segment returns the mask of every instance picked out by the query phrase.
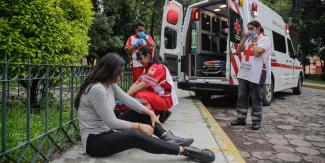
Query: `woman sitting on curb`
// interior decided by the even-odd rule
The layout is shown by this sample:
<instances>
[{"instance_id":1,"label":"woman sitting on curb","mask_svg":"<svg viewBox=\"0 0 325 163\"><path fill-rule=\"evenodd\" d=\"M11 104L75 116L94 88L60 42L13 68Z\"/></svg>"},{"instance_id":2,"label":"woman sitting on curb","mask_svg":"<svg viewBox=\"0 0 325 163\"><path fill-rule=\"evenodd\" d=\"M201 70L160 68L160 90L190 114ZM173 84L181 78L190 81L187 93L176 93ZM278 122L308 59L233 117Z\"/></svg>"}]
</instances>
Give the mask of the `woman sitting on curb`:
<instances>
[{"instance_id":1,"label":"woman sitting on curb","mask_svg":"<svg viewBox=\"0 0 325 163\"><path fill-rule=\"evenodd\" d=\"M169 139L163 140L164 134L168 133L162 127L154 112L151 111L121 90L116 83L120 80L125 62L118 54L110 53L102 57L81 86L79 92L75 101L75 105L78 110L79 125L81 134L81 138L84 149L88 155L96 157L102 157L107 156L133 148L137 148L150 153L159 154L184 155L191 159L201 162L213 162L215 158L214 153L207 149L202 150L191 146L185 146L194 142L190 139L185 139L174 136L174 139ZM115 102L115 98L126 104L132 111L127 112L117 118L114 112ZM153 137L154 134L162 139ZM175 143L175 139L179 139Z\"/></svg>"}]
</instances>

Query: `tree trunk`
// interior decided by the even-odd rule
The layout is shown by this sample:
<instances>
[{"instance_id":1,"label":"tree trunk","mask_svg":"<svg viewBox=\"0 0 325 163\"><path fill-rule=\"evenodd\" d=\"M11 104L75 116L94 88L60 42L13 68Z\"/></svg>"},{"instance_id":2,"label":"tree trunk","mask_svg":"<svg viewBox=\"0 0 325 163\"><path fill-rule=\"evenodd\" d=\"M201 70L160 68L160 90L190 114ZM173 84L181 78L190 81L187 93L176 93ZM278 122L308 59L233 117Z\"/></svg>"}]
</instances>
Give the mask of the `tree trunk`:
<instances>
[{"instance_id":1,"label":"tree trunk","mask_svg":"<svg viewBox=\"0 0 325 163\"><path fill-rule=\"evenodd\" d=\"M155 20L156 10L155 12L156 8L157 0L154 0L152 10L152 14L151 25L150 34L154 41L154 32L155 24Z\"/></svg>"},{"instance_id":2,"label":"tree trunk","mask_svg":"<svg viewBox=\"0 0 325 163\"><path fill-rule=\"evenodd\" d=\"M39 80L32 80L32 82L30 90L30 102L32 110L32 111L39 112L40 110L40 106L37 99L38 93L38 88ZM27 92L27 82L25 81L19 81L19 84L23 86L26 90ZM27 96L26 97L27 99Z\"/></svg>"},{"instance_id":3,"label":"tree trunk","mask_svg":"<svg viewBox=\"0 0 325 163\"><path fill-rule=\"evenodd\" d=\"M39 80L33 80L32 83L30 92L31 98L30 96L31 103L31 107L33 111L38 112L40 111L40 105L38 101L38 91L39 87L38 89Z\"/></svg>"}]
</instances>

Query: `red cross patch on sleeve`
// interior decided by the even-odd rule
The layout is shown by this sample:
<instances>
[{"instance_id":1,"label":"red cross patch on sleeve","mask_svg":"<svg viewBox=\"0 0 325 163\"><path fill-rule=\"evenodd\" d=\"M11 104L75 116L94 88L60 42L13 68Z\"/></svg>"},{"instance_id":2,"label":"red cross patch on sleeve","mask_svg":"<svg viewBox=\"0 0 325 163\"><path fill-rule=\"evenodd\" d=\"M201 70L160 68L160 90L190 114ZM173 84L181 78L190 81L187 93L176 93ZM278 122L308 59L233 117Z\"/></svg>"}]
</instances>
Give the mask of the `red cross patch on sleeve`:
<instances>
[{"instance_id":1,"label":"red cross patch on sleeve","mask_svg":"<svg viewBox=\"0 0 325 163\"><path fill-rule=\"evenodd\" d=\"M148 74L153 75L155 74L156 70L156 68L150 68L148 72Z\"/></svg>"}]
</instances>

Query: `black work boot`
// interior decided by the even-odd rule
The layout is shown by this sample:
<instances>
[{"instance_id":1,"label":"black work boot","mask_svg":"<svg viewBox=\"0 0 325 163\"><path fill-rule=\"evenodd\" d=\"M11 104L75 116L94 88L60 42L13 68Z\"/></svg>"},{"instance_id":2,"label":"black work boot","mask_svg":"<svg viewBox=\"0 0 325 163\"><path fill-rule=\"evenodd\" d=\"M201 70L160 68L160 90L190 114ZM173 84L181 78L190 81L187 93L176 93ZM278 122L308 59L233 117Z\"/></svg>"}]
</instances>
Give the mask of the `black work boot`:
<instances>
[{"instance_id":1,"label":"black work boot","mask_svg":"<svg viewBox=\"0 0 325 163\"><path fill-rule=\"evenodd\" d=\"M253 122L252 127L253 130L258 130L261 126L261 124L259 123Z\"/></svg>"},{"instance_id":2,"label":"black work boot","mask_svg":"<svg viewBox=\"0 0 325 163\"><path fill-rule=\"evenodd\" d=\"M215 156L214 152L208 149L204 149L202 150L198 148L191 146L189 147L184 147L184 151L183 155L188 157L188 158L198 162L205 163L210 163L214 161L215 160Z\"/></svg>"},{"instance_id":3,"label":"black work boot","mask_svg":"<svg viewBox=\"0 0 325 163\"><path fill-rule=\"evenodd\" d=\"M163 140L167 141L167 142L175 144L181 146L190 146L194 141L194 139L192 138L183 138L176 136L170 131L165 133L160 137Z\"/></svg>"},{"instance_id":4,"label":"black work boot","mask_svg":"<svg viewBox=\"0 0 325 163\"><path fill-rule=\"evenodd\" d=\"M240 126L245 126L246 124L245 120L239 119L238 118L230 123L232 127L233 126L237 126L242 125Z\"/></svg>"},{"instance_id":5,"label":"black work boot","mask_svg":"<svg viewBox=\"0 0 325 163\"><path fill-rule=\"evenodd\" d=\"M159 117L159 121L162 123L166 122L168 118L169 118L172 113L171 111L167 110L166 111L162 111L159 115L161 115Z\"/></svg>"}]
</instances>

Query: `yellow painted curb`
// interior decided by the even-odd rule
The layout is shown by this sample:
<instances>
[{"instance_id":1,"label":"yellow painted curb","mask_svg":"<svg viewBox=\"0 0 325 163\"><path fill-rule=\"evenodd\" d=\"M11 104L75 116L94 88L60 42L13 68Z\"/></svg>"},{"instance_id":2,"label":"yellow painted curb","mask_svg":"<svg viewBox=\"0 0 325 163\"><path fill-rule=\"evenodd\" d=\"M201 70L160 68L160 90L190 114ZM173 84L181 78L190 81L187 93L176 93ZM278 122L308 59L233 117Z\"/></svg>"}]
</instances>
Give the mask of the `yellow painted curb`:
<instances>
[{"instance_id":1,"label":"yellow painted curb","mask_svg":"<svg viewBox=\"0 0 325 163\"><path fill-rule=\"evenodd\" d=\"M325 90L325 84L324 86L322 85L317 84L303 83L304 88L305 87L319 89Z\"/></svg>"},{"instance_id":2,"label":"yellow painted curb","mask_svg":"<svg viewBox=\"0 0 325 163\"><path fill-rule=\"evenodd\" d=\"M225 133L221 127L215 120L208 110L200 100L196 100L195 98L195 101L204 118L210 129L212 133L220 148L220 150L225 156L228 162L235 163L244 163L246 162L242 157L238 149L237 148L229 138L226 133Z\"/></svg>"}]
</instances>

